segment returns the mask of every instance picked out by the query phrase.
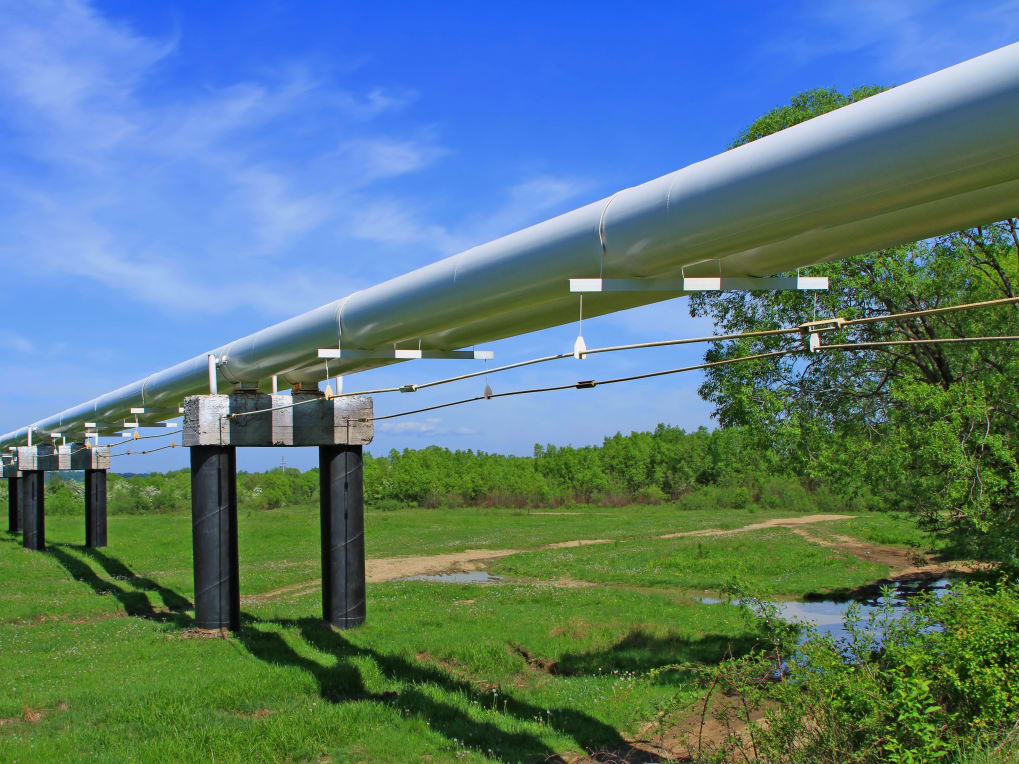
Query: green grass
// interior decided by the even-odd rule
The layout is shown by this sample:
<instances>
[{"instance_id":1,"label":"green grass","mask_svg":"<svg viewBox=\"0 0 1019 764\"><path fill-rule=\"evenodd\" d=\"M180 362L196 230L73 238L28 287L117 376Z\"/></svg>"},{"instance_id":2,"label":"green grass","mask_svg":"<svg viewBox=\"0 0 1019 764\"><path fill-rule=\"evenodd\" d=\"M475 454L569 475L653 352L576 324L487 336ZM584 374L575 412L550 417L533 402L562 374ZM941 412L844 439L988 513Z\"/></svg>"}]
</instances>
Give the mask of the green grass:
<instances>
[{"instance_id":1,"label":"green grass","mask_svg":"<svg viewBox=\"0 0 1019 764\"><path fill-rule=\"evenodd\" d=\"M816 593L838 589L851 589L889 574L887 567L833 551L804 540L787 529L774 528L725 536L627 541L581 547L527 552L496 561L492 566L495 571L511 575L540 577L557 576L594 582L642 587L682 587L698 590L719 591L729 583L738 581L761 593L782 596Z\"/></svg>"},{"instance_id":2,"label":"green grass","mask_svg":"<svg viewBox=\"0 0 1019 764\"><path fill-rule=\"evenodd\" d=\"M919 528L908 515L887 513L888 514L873 514L857 517L850 520L834 521L813 526L819 531L826 530L875 544L910 547L919 551L935 551L938 544L929 534Z\"/></svg>"},{"instance_id":3,"label":"green grass","mask_svg":"<svg viewBox=\"0 0 1019 764\"><path fill-rule=\"evenodd\" d=\"M357 630L337 633L321 625L319 592L243 603L243 629L229 640L186 638L192 614L190 517L186 514L110 517L110 548L94 551L81 548L81 518L47 517L48 552L25 551L14 536L0 538L0 761L156 760L278 761L539 760L556 753L617 748L659 710L695 696L696 686L691 673L667 673L652 682L645 674L658 666L689 661L710 667L731 648L738 653L757 636L737 609L700 605L693 590L712 588L740 566L765 590L776 594L847 585L876 572L777 530L703 539L645 539L566 550L535 550L501 559L499 567L531 580L490 587L406 582L370 584L368 624ZM670 507L643 507L547 516L508 510L409 510L368 515L369 556L421 555L467 548L526 548L576 538L621 538L712 527L735 527L775 516L764 512L682 513ZM308 508L246 514L239 521L242 596L315 579L319 573L318 513ZM562 574L607 585L565 589L547 583Z\"/></svg>"}]
</instances>

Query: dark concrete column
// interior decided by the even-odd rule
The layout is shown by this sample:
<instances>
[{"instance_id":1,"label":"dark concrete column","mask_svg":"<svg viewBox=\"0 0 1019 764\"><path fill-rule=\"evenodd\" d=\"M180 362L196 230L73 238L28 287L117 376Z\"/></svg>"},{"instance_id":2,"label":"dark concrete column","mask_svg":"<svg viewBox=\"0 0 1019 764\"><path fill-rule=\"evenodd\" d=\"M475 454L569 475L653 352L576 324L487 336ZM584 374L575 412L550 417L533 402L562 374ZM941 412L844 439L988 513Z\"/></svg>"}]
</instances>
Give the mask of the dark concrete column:
<instances>
[{"instance_id":1,"label":"dark concrete column","mask_svg":"<svg viewBox=\"0 0 1019 764\"><path fill-rule=\"evenodd\" d=\"M236 477L236 448L231 446L192 446L190 450L196 626L201 629L236 630L240 628L239 575L238 564Z\"/></svg>"},{"instance_id":2,"label":"dark concrete column","mask_svg":"<svg viewBox=\"0 0 1019 764\"><path fill-rule=\"evenodd\" d=\"M85 506L85 543L87 547L94 548L107 547L107 471L99 469L85 469L84 474Z\"/></svg>"},{"instance_id":3,"label":"dark concrete column","mask_svg":"<svg viewBox=\"0 0 1019 764\"><path fill-rule=\"evenodd\" d=\"M38 470L22 471L22 476L18 481L21 490L18 501L22 515L23 531L23 546L28 549L39 550L45 549L45 523L44 512L45 490L45 472Z\"/></svg>"},{"instance_id":4,"label":"dark concrete column","mask_svg":"<svg viewBox=\"0 0 1019 764\"><path fill-rule=\"evenodd\" d=\"M366 617L362 445L331 445L319 447L323 614L324 620L339 628L352 628L362 624Z\"/></svg>"},{"instance_id":5,"label":"dark concrete column","mask_svg":"<svg viewBox=\"0 0 1019 764\"><path fill-rule=\"evenodd\" d=\"M19 504L20 478L13 477L8 479L8 495L9 513L8 517L9 525L9 533L15 533L20 532L22 528L21 516L21 512Z\"/></svg>"}]
</instances>

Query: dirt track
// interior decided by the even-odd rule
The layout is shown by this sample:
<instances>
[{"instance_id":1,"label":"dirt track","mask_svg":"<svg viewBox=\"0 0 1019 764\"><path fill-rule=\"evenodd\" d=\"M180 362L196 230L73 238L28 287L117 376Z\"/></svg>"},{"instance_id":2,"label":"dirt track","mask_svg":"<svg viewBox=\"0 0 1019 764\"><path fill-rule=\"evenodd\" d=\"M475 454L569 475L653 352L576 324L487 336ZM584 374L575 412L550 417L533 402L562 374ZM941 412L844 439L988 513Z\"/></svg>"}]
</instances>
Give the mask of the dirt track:
<instances>
[{"instance_id":1,"label":"dirt track","mask_svg":"<svg viewBox=\"0 0 1019 764\"><path fill-rule=\"evenodd\" d=\"M530 550L524 549L471 549L458 552L423 556L367 559L366 564L366 577L368 582L382 582L413 576L434 574L451 571L471 571L484 567L484 562ZM654 538L674 538L696 536L721 536L777 527L795 528L799 526L844 519L851 519L852 515L817 514L785 518L777 518L732 529L706 529L661 535ZM316 590L320 585L320 578L262 593L244 597L245 602L260 602L286 596L298 596ZM612 543L612 539L579 539L548 544L536 549L572 548L597 544ZM810 540L820 542L815 537L804 536Z\"/></svg>"}]
</instances>

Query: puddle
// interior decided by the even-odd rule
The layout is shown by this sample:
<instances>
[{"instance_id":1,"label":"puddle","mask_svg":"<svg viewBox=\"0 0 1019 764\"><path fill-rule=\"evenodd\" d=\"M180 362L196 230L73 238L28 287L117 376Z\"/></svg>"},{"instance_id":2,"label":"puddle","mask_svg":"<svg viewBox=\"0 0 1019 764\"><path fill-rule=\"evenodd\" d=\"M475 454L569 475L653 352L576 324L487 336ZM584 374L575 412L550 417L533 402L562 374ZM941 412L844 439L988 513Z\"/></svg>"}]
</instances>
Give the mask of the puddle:
<instances>
[{"instance_id":1,"label":"puddle","mask_svg":"<svg viewBox=\"0 0 1019 764\"><path fill-rule=\"evenodd\" d=\"M496 584L501 582L502 578L498 576L492 575L485 571L470 571L468 572L459 572L419 575L402 578L397 580L408 581L424 581L444 583L465 584Z\"/></svg>"},{"instance_id":2,"label":"puddle","mask_svg":"<svg viewBox=\"0 0 1019 764\"><path fill-rule=\"evenodd\" d=\"M848 637L844 624L844 618L852 602L858 603L860 615L860 624L865 626L870 613L889 603L893 606L893 618L905 612L910 599L923 592L932 592L939 598L949 591L951 583L949 579L944 578L934 581L902 581L896 583L892 597L888 598L876 595L854 600L824 600L781 602L772 603L777 607L780 617L789 622L812 624L820 635L829 635L838 640ZM725 600L704 597L698 600L706 604L725 604ZM880 642L879 634L876 641Z\"/></svg>"}]
</instances>

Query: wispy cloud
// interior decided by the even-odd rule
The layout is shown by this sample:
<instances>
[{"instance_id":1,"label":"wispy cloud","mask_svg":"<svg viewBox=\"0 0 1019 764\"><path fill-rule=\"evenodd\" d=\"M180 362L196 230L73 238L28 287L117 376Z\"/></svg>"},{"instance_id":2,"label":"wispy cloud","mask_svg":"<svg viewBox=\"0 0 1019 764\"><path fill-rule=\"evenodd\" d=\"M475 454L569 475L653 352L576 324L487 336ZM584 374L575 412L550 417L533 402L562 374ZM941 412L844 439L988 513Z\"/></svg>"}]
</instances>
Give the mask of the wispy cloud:
<instances>
[{"instance_id":1,"label":"wispy cloud","mask_svg":"<svg viewBox=\"0 0 1019 764\"><path fill-rule=\"evenodd\" d=\"M399 246L421 245L444 254L453 254L541 221L549 216L567 211L578 198L593 187L593 183L584 179L541 174L507 186L498 203L483 215L460 221L453 227L432 222L426 208L405 199L376 197L357 206L357 215L352 230L363 239Z\"/></svg>"},{"instance_id":2,"label":"wispy cloud","mask_svg":"<svg viewBox=\"0 0 1019 764\"><path fill-rule=\"evenodd\" d=\"M474 245L564 209L563 205L588 187L584 181L540 173L510 184L489 214L439 222L428 200L394 188L392 180L428 170L450 154L436 126L401 118L402 128L383 127L384 117L413 106L418 94L369 86L362 90L343 87L305 62L281 62L270 70L233 83L163 85L178 56L178 36L150 37L105 18L83 0L44 0L0 6L0 124L8 138L0 150L0 255L26 280L45 284L55 276L84 278L143 305L213 314L247 307L274 316L291 314L338 297L401 270ZM339 267L334 254L357 252Z\"/></svg>"},{"instance_id":3,"label":"wispy cloud","mask_svg":"<svg viewBox=\"0 0 1019 764\"><path fill-rule=\"evenodd\" d=\"M376 124L378 117L406 107L416 96L372 87L361 93L341 88L299 63L276 66L273 75L229 85L162 91L157 77L177 56L177 38L151 38L109 21L82 0L43 0L0 6L0 123L8 140L0 151L0 221L3 225L0 256L27 279L44 280L55 274L81 276L148 305L212 312L248 307L275 314L295 312L340 296L362 284L353 270L321 267L328 261L307 252L329 253L359 235L349 220L375 215L371 184L428 168L446 152L432 131L418 129L412 135L391 135Z\"/></svg>"},{"instance_id":4,"label":"wispy cloud","mask_svg":"<svg viewBox=\"0 0 1019 764\"><path fill-rule=\"evenodd\" d=\"M391 434L412 435L457 435L464 436L477 434L476 430L465 427L454 427L444 426L442 418L428 418L424 420L405 420L384 422L377 426L380 431Z\"/></svg>"},{"instance_id":5,"label":"wispy cloud","mask_svg":"<svg viewBox=\"0 0 1019 764\"><path fill-rule=\"evenodd\" d=\"M968 2L949 0L856 0L849 2L838 0L799 2L785 14L788 32L771 42L770 52L801 64L824 56L869 54L896 81L927 73L1015 41L1019 33L1019 2L1013 0L972 0Z\"/></svg>"},{"instance_id":6,"label":"wispy cloud","mask_svg":"<svg viewBox=\"0 0 1019 764\"><path fill-rule=\"evenodd\" d=\"M0 332L0 348L25 354L31 354L36 352L36 345L25 337L8 329L5 329Z\"/></svg>"}]
</instances>

